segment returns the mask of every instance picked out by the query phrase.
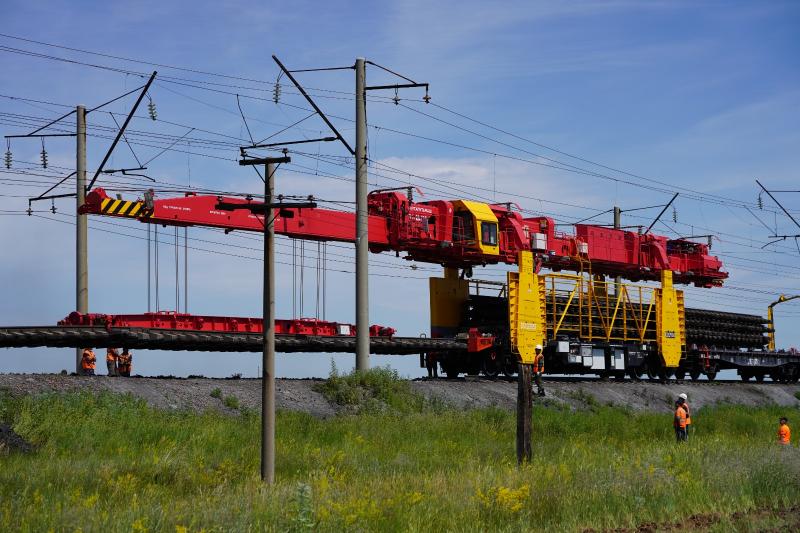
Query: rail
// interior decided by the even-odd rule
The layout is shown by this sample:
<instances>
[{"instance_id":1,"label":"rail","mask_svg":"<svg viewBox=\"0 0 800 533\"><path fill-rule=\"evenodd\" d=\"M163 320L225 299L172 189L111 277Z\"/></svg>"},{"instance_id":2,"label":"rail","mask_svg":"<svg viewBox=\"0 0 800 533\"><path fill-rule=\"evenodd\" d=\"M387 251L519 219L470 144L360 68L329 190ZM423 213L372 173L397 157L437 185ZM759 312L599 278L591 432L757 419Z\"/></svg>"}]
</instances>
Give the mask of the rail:
<instances>
[{"instance_id":1,"label":"rail","mask_svg":"<svg viewBox=\"0 0 800 533\"><path fill-rule=\"evenodd\" d=\"M153 349L175 351L260 352L263 348L263 335L256 333L208 332L185 330L143 328L59 327L30 327L0 328L0 348L41 347L126 347L130 349ZM370 337L370 353L404 355L432 351L440 352L467 351L467 340L406 337ZM356 338L351 336L276 335L276 351L284 353L309 352L354 353Z\"/></svg>"}]
</instances>

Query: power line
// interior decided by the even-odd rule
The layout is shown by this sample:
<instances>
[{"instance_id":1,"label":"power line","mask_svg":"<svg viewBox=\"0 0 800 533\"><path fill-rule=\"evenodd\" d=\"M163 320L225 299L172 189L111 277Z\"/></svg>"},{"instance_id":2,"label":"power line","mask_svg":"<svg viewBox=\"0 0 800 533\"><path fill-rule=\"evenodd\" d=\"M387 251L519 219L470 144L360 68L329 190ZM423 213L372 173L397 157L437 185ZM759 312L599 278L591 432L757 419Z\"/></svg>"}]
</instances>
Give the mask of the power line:
<instances>
[{"instance_id":1,"label":"power line","mask_svg":"<svg viewBox=\"0 0 800 533\"><path fill-rule=\"evenodd\" d=\"M373 128L380 129L384 129L391 132L403 134L414 135L407 132L401 132L398 130L394 130L386 128L382 128L381 126L373 126ZM51 102L38 101L36 102L44 103L50 105L64 105L62 104L55 104ZM446 108L437 104L435 105L449 112L453 111ZM578 159L582 159L575 156L570 155L565 152L559 152L574 158ZM606 168L623 173L626 171L620 171L611 167ZM493 128L506 134L510 134L498 128L491 127ZM530 141L521 137L516 136L525 141L530 142L536 144L534 141ZM294 107L300 109L304 109L297 106L293 106L289 104L282 104L285 105L289 105L290 107ZM215 157L208 154L196 154L199 155L203 155L207 157ZM584 160L587 162L601 166L603 166L588 160ZM485 124L479 121L475 121L490 128L491 126ZM155 148L162 148L161 146L143 145L146 146L151 146ZM194 152L182 151L185 153L196 153ZM542 145L548 149L552 149L553 148ZM402 173L407 175L408 173L401 171ZM194 82L197 80L189 80L188 81ZM562 170L567 170L560 167L558 168ZM337 117L335 118L343 119L343 117ZM471 147L464 147L467 149L471 149ZM492 152L482 151L485 153L490 153ZM435 139L431 139L429 140L440 141ZM633 174L631 175L639 177L638 175ZM137 74L132 71L128 73L131 73ZM216 91L219 92L226 93L223 91ZM81 64L80 62L76 62L77 64ZM201 87L197 87L197 88L205 89ZM465 118L467 116L462 114ZM551 201L550 201L550 203L556 203ZM502 154L499 156L504 157ZM197 83L203 83L202 81ZM349 120L348 118L343 120ZM497 155L496 153L491 155ZM224 157L219 159L225 159ZM616 179L615 177L610 179ZM642 179L648 179L647 177ZM92 65L87 65L88 66L94 66ZM26 51L21 51L26 53ZM58 57L54 59L59 59ZM657 188L653 190L658 190ZM27 100L34 101L29 99ZM532 163L536 164L535 162ZM43 43L46 44L48 43ZM470 119L473 120L475 119ZM704 193L699 193L702 194ZM720 197L723 198L725 197Z\"/></svg>"},{"instance_id":2,"label":"power line","mask_svg":"<svg viewBox=\"0 0 800 533\"><path fill-rule=\"evenodd\" d=\"M579 156L552 147L526 138L503 129L471 117L436 103L431 103L432 106L485 127L514 138L574 159L597 166L601 168L668 187L675 187L683 191L705 196L722 199L730 202L739 203L743 206L748 204L739 200L697 191L669 184L665 182L613 167ZM437 120L442 120L417 110L413 111L423 114ZM471 132L470 130L462 129L464 131ZM454 125L454 127L461 129L460 127Z\"/></svg>"},{"instance_id":3,"label":"power line","mask_svg":"<svg viewBox=\"0 0 800 533\"><path fill-rule=\"evenodd\" d=\"M438 104L432 104L437 108L514 138L599 167L667 187L676 187L664 182L612 167L530 140ZM145 61L69 47L1 33L0 36L21 41L119 60L157 66L211 76L241 80L274 86L274 83L248 78L227 75L194 69ZM628 181L594 172L524 150L459 126L424 112L402 105L406 108L459 129L511 148L525 152L566 167L553 167L563 171L571 168L573 172L610 180L637 187L641 187L658 192L668 192L673 189L665 190ZM0 47L8 51L97 68L105 68L115 72L144 76L144 73L76 61L11 47ZM683 187L677 186L677 188L691 194L686 197L700 201L745 207L750 204L741 201L717 195L710 194ZM214 83L166 76L165 82L187 81L191 83ZM497 156L516 159L508 155L496 154L471 147L460 146L450 143L454 146ZM226 93L224 91L183 84L194 88ZM230 86L232 88L241 88L251 90L267 90L250 87ZM539 162L515 158L518 160L533 164L542 164ZM387 131L404 134L409 133L383 128ZM267 101L267 99L246 95L250 97ZM441 140L426 138L435 142ZM392 101L391 97L386 99L387 102ZM351 93L343 93L351 97ZM237 95L239 93L227 93Z\"/></svg>"}]
</instances>

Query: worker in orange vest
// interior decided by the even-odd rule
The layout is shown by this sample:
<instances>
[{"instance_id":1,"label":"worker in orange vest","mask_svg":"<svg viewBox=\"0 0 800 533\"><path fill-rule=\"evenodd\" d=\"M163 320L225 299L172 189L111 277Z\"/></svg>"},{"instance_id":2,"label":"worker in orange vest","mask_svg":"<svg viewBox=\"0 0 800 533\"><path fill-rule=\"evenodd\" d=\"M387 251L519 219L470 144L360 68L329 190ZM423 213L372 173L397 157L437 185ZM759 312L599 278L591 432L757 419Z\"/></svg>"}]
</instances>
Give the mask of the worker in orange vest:
<instances>
[{"instance_id":1,"label":"worker in orange vest","mask_svg":"<svg viewBox=\"0 0 800 533\"><path fill-rule=\"evenodd\" d=\"M688 440L689 432L692 423L691 419L690 410L688 402L688 397L686 393L681 393L678 398L683 400L683 408L686 413L686 440Z\"/></svg>"},{"instance_id":2,"label":"worker in orange vest","mask_svg":"<svg viewBox=\"0 0 800 533\"><path fill-rule=\"evenodd\" d=\"M534 374L537 387L537 392L539 396L545 396L545 392L542 381L542 375L545 369L544 362L544 357L542 345L536 345L535 350L535 355L533 367Z\"/></svg>"},{"instance_id":3,"label":"worker in orange vest","mask_svg":"<svg viewBox=\"0 0 800 533\"><path fill-rule=\"evenodd\" d=\"M107 362L108 376L118 376L117 367L117 361L119 356L116 348L107 347L107 351L106 362Z\"/></svg>"},{"instance_id":4,"label":"worker in orange vest","mask_svg":"<svg viewBox=\"0 0 800 533\"><path fill-rule=\"evenodd\" d=\"M686 433L686 427L687 413L683 406L685 402L682 397L676 401L673 425L675 430L676 438L676 442L684 442L687 440Z\"/></svg>"},{"instance_id":5,"label":"worker in orange vest","mask_svg":"<svg viewBox=\"0 0 800 533\"><path fill-rule=\"evenodd\" d=\"M119 375L123 377L130 377L132 370L132 355L127 348L123 348L122 353L118 356L118 360L117 365Z\"/></svg>"},{"instance_id":6,"label":"worker in orange vest","mask_svg":"<svg viewBox=\"0 0 800 533\"><path fill-rule=\"evenodd\" d=\"M785 417L781 417L779 421L779 427L777 435L779 444L783 445L788 446L790 445L791 433L790 429L788 425L788 419Z\"/></svg>"},{"instance_id":7,"label":"worker in orange vest","mask_svg":"<svg viewBox=\"0 0 800 533\"><path fill-rule=\"evenodd\" d=\"M82 353L81 364L81 371L82 375L91 376L95 375L96 358L92 348L84 348Z\"/></svg>"}]
</instances>

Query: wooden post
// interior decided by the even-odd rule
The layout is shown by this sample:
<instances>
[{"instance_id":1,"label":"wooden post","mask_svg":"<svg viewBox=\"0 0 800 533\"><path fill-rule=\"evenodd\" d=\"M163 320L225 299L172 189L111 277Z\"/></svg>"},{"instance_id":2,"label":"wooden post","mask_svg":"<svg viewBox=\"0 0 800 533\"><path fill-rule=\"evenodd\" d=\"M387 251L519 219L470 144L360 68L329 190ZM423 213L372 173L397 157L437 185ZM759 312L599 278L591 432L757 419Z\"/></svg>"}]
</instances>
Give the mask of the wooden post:
<instances>
[{"instance_id":1,"label":"wooden post","mask_svg":"<svg viewBox=\"0 0 800 533\"><path fill-rule=\"evenodd\" d=\"M530 462L532 457L531 438L532 408L532 381L533 365L520 363L519 362L518 369L517 423L516 447L518 464L522 464L526 462Z\"/></svg>"}]
</instances>

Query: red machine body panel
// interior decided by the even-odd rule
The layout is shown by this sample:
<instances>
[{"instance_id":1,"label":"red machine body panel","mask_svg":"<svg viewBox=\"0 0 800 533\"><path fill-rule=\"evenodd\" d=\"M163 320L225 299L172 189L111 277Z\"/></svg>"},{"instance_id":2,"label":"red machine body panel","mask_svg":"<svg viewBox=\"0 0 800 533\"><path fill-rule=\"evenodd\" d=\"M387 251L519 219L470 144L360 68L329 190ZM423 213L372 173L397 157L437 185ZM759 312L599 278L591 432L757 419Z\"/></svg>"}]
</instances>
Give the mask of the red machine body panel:
<instances>
[{"instance_id":1,"label":"red machine body panel","mask_svg":"<svg viewBox=\"0 0 800 533\"><path fill-rule=\"evenodd\" d=\"M533 251L539 265L555 270L587 271L608 276L620 276L633 281L659 280L661 271L672 270L674 282L709 287L721 284L728 276L718 258L709 255L708 245L689 241L577 223L574 235L556 231L555 220L547 217L524 218L507 205L489 205L475 202L451 201L412 202L408 195L395 191L376 191L369 194L369 245L372 252L404 252L406 259L459 268L501 263L516 264L519 251ZM250 207L263 207L263 202L248 198L187 194L182 197L155 199L150 191L143 200L127 201L111 198L99 187L88 194L80 213L135 218L142 222L167 225L216 227L228 230L263 231L263 215L251 213ZM275 232L294 238L329 241L355 242L356 213L315 207L311 208L275 208Z\"/></svg>"},{"instance_id":2,"label":"red machine body panel","mask_svg":"<svg viewBox=\"0 0 800 533\"><path fill-rule=\"evenodd\" d=\"M184 330L212 332L243 333L263 333L263 320L259 318L207 316L195 315L166 311L138 314L100 314L96 313L84 314L73 312L64 319L58 322L58 326L104 326L108 328L138 328ZM320 320L312 318L275 320L275 334L321 336L356 336L356 325ZM392 337L397 331L393 328L373 324L370 328L370 337Z\"/></svg>"}]
</instances>

